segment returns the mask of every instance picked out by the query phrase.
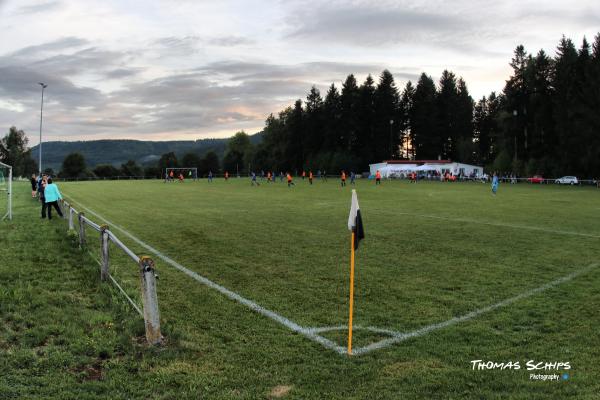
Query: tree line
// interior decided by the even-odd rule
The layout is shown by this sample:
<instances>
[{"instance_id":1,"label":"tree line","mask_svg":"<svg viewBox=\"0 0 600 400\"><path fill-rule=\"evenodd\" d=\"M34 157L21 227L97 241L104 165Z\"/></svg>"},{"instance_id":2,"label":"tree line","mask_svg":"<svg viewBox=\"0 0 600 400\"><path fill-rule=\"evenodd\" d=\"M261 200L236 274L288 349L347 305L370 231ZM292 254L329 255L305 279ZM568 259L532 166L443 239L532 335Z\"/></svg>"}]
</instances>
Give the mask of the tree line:
<instances>
[{"instance_id":1,"label":"tree line","mask_svg":"<svg viewBox=\"0 0 600 400\"><path fill-rule=\"evenodd\" d=\"M32 158L31 150L27 147L28 143L28 138L23 130L19 130L15 127L10 127L9 131L0 141L0 161L13 167L13 174L15 177L22 176L28 176L38 171L38 163Z\"/></svg>"},{"instance_id":2,"label":"tree line","mask_svg":"<svg viewBox=\"0 0 600 400\"><path fill-rule=\"evenodd\" d=\"M240 133L231 139L224 161L224 167L231 171L236 167L241 169L294 171L312 169L335 171L345 170L366 171L369 164L389 159L446 159L485 166L487 170L520 175L542 174L547 176L574 175L590 178L600 176L600 37L599 33L591 46L584 37L579 49L569 38L562 37L553 58L540 49L535 55L527 53L523 45L517 46L510 64L512 72L501 93L493 92L475 102L469 93L466 82L446 69L437 83L423 72L415 86L410 80L401 91L396 86L392 74L384 69L376 83L370 74L360 86L352 74L347 77L339 89L332 83L324 97L314 85L304 101L300 99L276 115L271 114L266 120L261 144L252 146Z\"/></svg>"},{"instance_id":3,"label":"tree line","mask_svg":"<svg viewBox=\"0 0 600 400\"><path fill-rule=\"evenodd\" d=\"M164 153L156 163L141 165L130 159L119 168L109 164L99 165L89 171L81 154L73 153L65 157L60 174L65 177L99 176L160 176L165 167L197 167L200 177L210 171L246 174L252 171L284 171L319 170L337 173L341 170L368 171L368 164L388 159L446 159L485 166L486 170L523 175L541 174L546 176L577 175L583 178L599 177L600 173L600 40L599 33L591 46L585 38L578 49L570 38L562 37L553 58L540 49L535 55L528 53L522 45L517 46L510 64L512 72L501 93L493 92L475 102L470 95L465 81L448 70L443 71L437 85L429 74L422 73L415 85L409 80L402 90L397 89L392 73L384 69L376 82L370 74L360 86L353 74L349 74L339 89L332 83L324 97L314 85L304 100L298 99L293 105L266 119L260 142L254 144L246 132L239 132L229 139L222 161L212 150L202 158L193 152L185 154L179 159L174 152ZM0 160L15 166L15 175L26 175L36 170L37 166L28 149L25 134L13 127L0 144Z\"/></svg>"},{"instance_id":4,"label":"tree line","mask_svg":"<svg viewBox=\"0 0 600 400\"><path fill-rule=\"evenodd\" d=\"M215 152L210 151L202 158L198 155L192 152L186 153L179 159L174 152L169 152L162 155L156 163L148 163L145 165L140 165L134 160L129 160L117 167L111 164L98 164L92 169L88 168L86 161L83 155L77 152L68 154L63 161L61 170L57 175L64 178L87 178L134 177L162 178L164 173L165 168L197 168L198 176L205 176L211 171L216 174L220 168L219 158ZM53 176L55 171L45 171Z\"/></svg>"},{"instance_id":5,"label":"tree line","mask_svg":"<svg viewBox=\"0 0 600 400\"><path fill-rule=\"evenodd\" d=\"M213 151L208 151L202 158L194 152L187 152L179 159L174 151L163 154L157 162L140 165L134 160L129 160L117 167L112 164L98 164L93 167L89 167L84 156L78 152L69 153L63 160L60 171L56 171L47 167L43 172L48 175L66 178L105 178L121 176L126 177L150 177L161 178L165 168L177 167L196 168L199 176L206 176L210 170L216 174L220 169L220 163L218 155ZM15 127L11 127L5 137L0 140L0 161L13 167L13 173L14 177L27 176L38 173L38 162L32 158L31 149L27 148L28 138L23 130L19 130Z\"/></svg>"}]
</instances>

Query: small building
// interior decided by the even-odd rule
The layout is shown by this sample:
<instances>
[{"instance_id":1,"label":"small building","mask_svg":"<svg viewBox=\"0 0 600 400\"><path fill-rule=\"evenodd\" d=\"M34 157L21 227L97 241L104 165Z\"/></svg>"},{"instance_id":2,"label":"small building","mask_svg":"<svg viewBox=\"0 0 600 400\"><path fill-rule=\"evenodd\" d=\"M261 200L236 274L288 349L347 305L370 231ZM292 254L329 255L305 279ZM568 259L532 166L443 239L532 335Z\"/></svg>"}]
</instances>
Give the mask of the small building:
<instances>
[{"instance_id":1,"label":"small building","mask_svg":"<svg viewBox=\"0 0 600 400\"><path fill-rule=\"evenodd\" d=\"M440 174L450 173L455 176L471 177L478 178L483 175L483 167L479 166L455 162L448 160L388 160L380 163L370 164L370 175L373 177L378 169L384 178L403 177L413 172L417 172L425 174L430 172Z\"/></svg>"}]
</instances>

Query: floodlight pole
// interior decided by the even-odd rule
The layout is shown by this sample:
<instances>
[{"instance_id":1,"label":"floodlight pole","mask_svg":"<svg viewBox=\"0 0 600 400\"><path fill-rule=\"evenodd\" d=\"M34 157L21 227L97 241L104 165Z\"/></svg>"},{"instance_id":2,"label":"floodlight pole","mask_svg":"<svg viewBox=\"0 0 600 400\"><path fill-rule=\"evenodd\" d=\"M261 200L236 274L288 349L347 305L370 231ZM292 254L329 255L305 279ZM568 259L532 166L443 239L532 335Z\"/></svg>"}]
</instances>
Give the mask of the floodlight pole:
<instances>
[{"instance_id":1,"label":"floodlight pole","mask_svg":"<svg viewBox=\"0 0 600 400\"><path fill-rule=\"evenodd\" d=\"M43 112L43 108L44 90L47 86L47 84L39 82L38 84L41 85L42 89L41 101L40 116L40 126L39 147L39 174L41 177L42 171L42 128Z\"/></svg>"},{"instance_id":2,"label":"floodlight pole","mask_svg":"<svg viewBox=\"0 0 600 400\"><path fill-rule=\"evenodd\" d=\"M391 118L389 122L390 126L390 159L393 159L393 148L392 135L393 137L392 129L394 122L393 118L392 120Z\"/></svg>"},{"instance_id":3,"label":"floodlight pole","mask_svg":"<svg viewBox=\"0 0 600 400\"><path fill-rule=\"evenodd\" d=\"M517 131L515 128L514 143L514 160L517 160ZM513 110L513 115L515 118L515 125L519 124L518 123L518 112L517 110Z\"/></svg>"}]
</instances>

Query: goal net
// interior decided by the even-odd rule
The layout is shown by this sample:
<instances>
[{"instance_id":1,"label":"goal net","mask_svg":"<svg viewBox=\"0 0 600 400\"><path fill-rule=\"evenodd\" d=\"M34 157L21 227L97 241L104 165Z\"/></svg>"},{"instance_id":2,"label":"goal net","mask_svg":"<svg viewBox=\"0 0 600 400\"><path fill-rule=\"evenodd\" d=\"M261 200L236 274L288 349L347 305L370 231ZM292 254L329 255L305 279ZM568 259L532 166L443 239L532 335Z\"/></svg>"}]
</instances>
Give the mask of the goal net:
<instances>
[{"instance_id":1,"label":"goal net","mask_svg":"<svg viewBox=\"0 0 600 400\"><path fill-rule=\"evenodd\" d=\"M4 163L0 162L0 215L2 220L7 219L12 220L12 167Z\"/></svg>"},{"instance_id":2,"label":"goal net","mask_svg":"<svg viewBox=\"0 0 600 400\"><path fill-rule=\"evenodd\" d=\"M197 168L193 167L188 168L165 168L163 176L165 182L169 181L173 181L183 179L190 179L194 181L198 179Z\"/></svg>"}]
</instances>

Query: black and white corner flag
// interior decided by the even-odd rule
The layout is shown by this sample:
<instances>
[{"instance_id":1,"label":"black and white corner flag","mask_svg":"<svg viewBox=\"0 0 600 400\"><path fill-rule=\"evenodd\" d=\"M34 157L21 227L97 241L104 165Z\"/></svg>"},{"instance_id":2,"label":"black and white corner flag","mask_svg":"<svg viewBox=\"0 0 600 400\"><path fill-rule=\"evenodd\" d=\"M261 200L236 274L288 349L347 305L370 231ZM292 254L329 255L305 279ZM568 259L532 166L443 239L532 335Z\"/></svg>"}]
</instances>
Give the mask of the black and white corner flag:
<instances>
[{"instance_id":1,"label":"black and white corner flag","mask_svg":"<svg viewBox=\"0 0 600 400\"><path fill-rule=\"evenodd\" d=\"M354 233L354 247L355 251L358 247L360 239L361 240L365 237L364 232L360 210L356 192L353 188L352 193L351 207L348 222L348 229Z\"/></svg>"}]
</instances>

